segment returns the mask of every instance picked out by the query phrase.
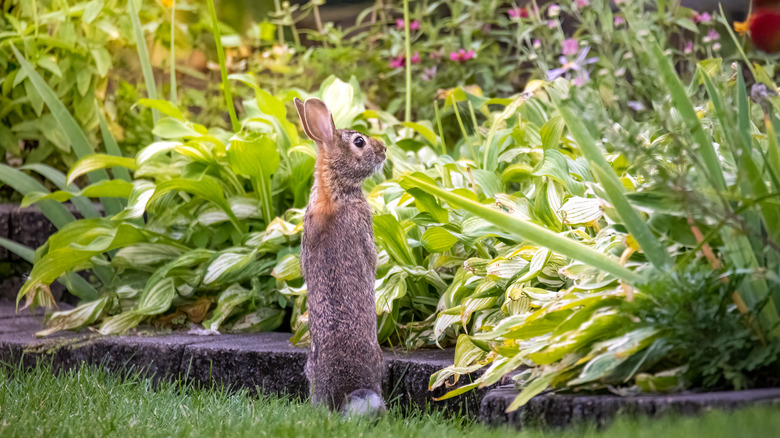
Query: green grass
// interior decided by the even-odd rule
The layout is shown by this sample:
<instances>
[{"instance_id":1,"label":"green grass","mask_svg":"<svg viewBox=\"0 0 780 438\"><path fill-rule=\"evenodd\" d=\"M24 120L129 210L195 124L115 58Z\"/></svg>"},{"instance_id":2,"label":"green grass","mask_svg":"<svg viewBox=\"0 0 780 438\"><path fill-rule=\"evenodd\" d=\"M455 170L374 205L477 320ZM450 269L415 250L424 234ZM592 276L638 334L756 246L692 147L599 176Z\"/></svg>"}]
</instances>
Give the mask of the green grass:
<instances>
[{"instance_id":1,"label":"green grass","mask_svg":"<svg viewBox=\"0 0 780 438\"><path fill-rule=\"evenodd\" d=\"M613 437L771 437L780 434L780 408L755 408L732 413L712 412L703 417L654 420L620 420L608 429L597 431L590 427L580 427L559 431L544 431L536 430L521 432L499 428L493 429L462 419L448 419L437 413L416 413L404 416L396 407L379 421L346 421L321 409L315 409L299 400L267 396L249 396L246 391L208 390L168 383L155 386L150 380L133 375L118 376L94 367L86 367L54 375L49 368L40 367L29 372L19 372L17 368L0 368L0 437L53 436L130 436L134 438L163 436L290 437L346 437L355 438L367 436L420 437L426 438L459 436L470 437Z\"/></svg>"}]
</instances>

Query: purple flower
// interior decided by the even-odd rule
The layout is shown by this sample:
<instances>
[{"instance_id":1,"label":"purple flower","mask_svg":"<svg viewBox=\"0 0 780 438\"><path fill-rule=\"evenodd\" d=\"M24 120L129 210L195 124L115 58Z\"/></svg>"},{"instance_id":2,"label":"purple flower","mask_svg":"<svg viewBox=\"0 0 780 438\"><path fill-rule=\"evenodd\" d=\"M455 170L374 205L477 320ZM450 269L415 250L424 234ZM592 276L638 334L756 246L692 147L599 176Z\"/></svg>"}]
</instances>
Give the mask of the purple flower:
<instances>
[{"instance_id":1,"label":"purple flower","mask_svg":"<svg viewBox=\"0 0 780 438\"><path fill-rule=\"evenodd\" d=\"M547 80L552 81L567 74L570 71L580 72L586 82L588 78L588 74L584 67L590 64L592 64L598 61L598 57L588 58L587 57L590 48L585 46L578 54L574 60L570 61L564 56L559 57L559 62L563 65L560 68L552 69L547 72Z\"/></svg>"},{"instance_id":2,"label":"purple flower","mask_svg":"<svg viewBox=\"0 0 780 438\"><path fill-rule=\"evenodd\" d=\"M547 25L549 29L553 29L557 26L558 22L555 20L548 20Z\"/></svg>"},{"instance_id":3,"label":"purple flower","mask_svg":"<svg viewBox=\"0 0 780 438\"><path fill-rule=\"evenodd\" d=\"M579 43L575 38L570 38L562 41L562 54L565 56L569 56L573 55L577 53L579 48Z\"/></svg>"},{"instance_id":4,"label":"purple flower","mask_svg":"<svg viewBox=\"0 0 780 438\"><path fill-rule=\"evenodd\" d=\"M421 77L421 79L425 81L429 81L435 78L437 72L437 68L438 67L434 66L430 68L424 68Z\"/></svg>"},{"instance_id":5,"label":"purple flower","mask_svg":"<svg viewBox=\"0 0 780 438\"><path fill-rule=\"evenodd\" d=\"M450 60L463 63L464 62L475 57L475 51L471 50L467 51L461 48L458 52L450 52Z\"/></svg>"},{"instance_id":6,"label":"purple flower","mask_svg":"<svg viewBox=\"0 0 780 438\"><path fill-rule=\"evenodd\" d=\"M637 101L627 101L627 106L632 110L637 112L642 111L646 108L644 106L641 102Z\"/></svg>"},{"instance_id":7,"label":"purple flower","mask_svg":"<svg viewBox=\"0 0 780 438\"><path fill-rule=\"evenodd\" d=\"M575 0L575 3L578 8L582 8L587 7L590 5L589 0Z\"/></svg>"},{"instance_id":8,"label":"purple flower","mask_svg":"<svg viewBox=\"0 0 780 438\"><path fill-rule=\"evenodd\" d=\"M712 18L710 14L706 12L702 13L701 14L695 11L694 10L692 18L693 22L697 24L700 23L708 23L710 22Z\"/></svg>"},{"instance_id":9,"label":"purple flower","mask_svg":"<svg viewBox=\"0 0 780 438\"><path fill-rule=\"evenodd\" d=\"M615 16L614 19L614 26L617 27L621 26L621 25L625 24L625 20L623 17L619 16Z\"/></svg>"},{"instance_id":10,"label":"purple flower","mask_svg":"<svg viewBox=\"0 0 780 438\"><path fill-rule=\"evenodd\" d=\"M533 48L537 49L541 47L541 43L542 44L540 39L534 39L532 44Z\"/></svg>"},{"instance_id":11,"label":"purple flower","mask_svg":"<svg viewBox=\"0 0 780 438\"><path fill-rule=\"evenodd\" d=\"M693 45L693 41L688 41L685 45L683 50L684 54L691 54L693 51L694 46Z\"/></svg>"},{"instance_id":12,"label":"purple flower","mask_svg":"<svg viewBox=\"0 0 780 438\"><path fill-rule=\"evenodd\" d=\"M409 26L410 30L418 30L420 26L419 21L415 20L411 22ZM403 19L396 19L396 29L400 30L404 29L404 27L405 23Z\"/></svg>"},{"instance_id":13,"label":"purple flower","mask_svg":"<svg viewBox=\"0 0 780 438\"><path fill-rule=\"evenodd\" d=\"M557 4L553 4L549 6L548 11L548 16L552 18L556 17L560 15L561 8Z\"/></svg>"}]
</instances>

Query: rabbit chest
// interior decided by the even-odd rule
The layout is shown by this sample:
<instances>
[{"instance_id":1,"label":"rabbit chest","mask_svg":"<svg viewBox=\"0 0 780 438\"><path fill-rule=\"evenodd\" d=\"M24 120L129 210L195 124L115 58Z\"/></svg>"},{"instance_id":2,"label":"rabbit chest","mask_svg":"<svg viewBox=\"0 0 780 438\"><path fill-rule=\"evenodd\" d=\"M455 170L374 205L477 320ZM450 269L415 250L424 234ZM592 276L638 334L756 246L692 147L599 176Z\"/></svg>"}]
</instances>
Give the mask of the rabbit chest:
<instances>
[{"instance_id":1,"label":"rabbit chest","mask_svg":"<svg viewBox=\"0 0 780 438\"><path fill-rule=\"evenodd\" d=\"M376 274L376 248L374 242L370 209L365 199L356 199L342 205L328 217L320 217L308 208L305 216L301 258L303 274L308 286L307 305L309 312L309 324L313 343L318 343L319 338L326 336L330 338L351 337L359 333L375 337L376 321L374 285Z\"/></svg>"}]
</instances>

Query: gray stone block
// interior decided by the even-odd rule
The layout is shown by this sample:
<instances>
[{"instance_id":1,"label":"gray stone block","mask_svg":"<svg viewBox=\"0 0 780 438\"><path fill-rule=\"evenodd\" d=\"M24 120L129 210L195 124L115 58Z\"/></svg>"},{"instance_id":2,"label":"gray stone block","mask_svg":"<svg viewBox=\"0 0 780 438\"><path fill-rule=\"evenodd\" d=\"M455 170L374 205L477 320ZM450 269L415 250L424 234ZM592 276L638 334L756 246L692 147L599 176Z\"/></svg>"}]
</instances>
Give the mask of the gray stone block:
<instances>
[{"instance_id":1,"label":"gray stone block","mask_svg":"<svg viewBox=\"0 0 780 438\"><path fill-rule=\"evenodd\" d=\"M95 335L79 334L67 332L42 339L36 338L33 331L16 331L0 334L0 361L7 364L21 364L27 368L33 368L38 364L51 365L53 370L71 369L85 362L90 363L92 355L92 345L95 339Z\"/></svg>"},{"instance_id":2,"label":"gray stone block","mask_svg":"<svg viewBox=\"0 0 780 438\"><path fill-rule=\"evenodd\" d=\"M254 391L256 388L263 392L304 397L308 396L308 384L304 374L304 369L307 353L306 349L294 347L289 343L290 333L262 333L247 335L224 335L206 339L199 343L186 346L181 366L184 374L190 380L199 384L224 386L234 388L244 387Z\"/></svg>"},{"instance_id":3,"label":"gray stone block","mask_svg":"<svg viewBox=\"0 0 780 438\"><path fill-rule=\"evenodd\" d=\"M440 401L435 400L458 386L470 382L477 377L478 373L468 376L461 377L457 385L450 388L440 387L430 392L428 388L429 378L433 373L453 364L454 349L436 350L420 350L407 354L391 351L385 352L388 369L388 382L390 387L385 389L385 395L389 402L423 409L430 408L444 411L449 414L458 414L473 417L478 415L481 398L490 388L477 389L449 399Z\"/></svg>"},{"instance_id":4,"label":"gray stone block","mask_svg":"<svg viewBox=\"0 0 780 438\"><path fill-rule=\"evenodd\" d=\"M152 377L156 380L164 379L175 380L180 378L182 358L186 346L202 341L202 337L183 334L173 334L161 336L111 336L98 339L93 346L92 364L116 372L138 372L148 377Z\"/></svg>"},{"instance_id":5,"label":"gray stone block","mask_svg":"<svg viewBox=\"0 0 780 438\"><path fill-rule=\"evenodd\" d=\"M510 425L518 428L537 427L561 427L587 422L602 426L607 424L618 415L643 416L657 417L666 414L690 415L713 409L733 409L755 404L773 404L780 405L780 388L772 388L738 391L695 393L690 392L664 395L655 395L651 394L629 397L609 395L545 394L534 397L524 406L512 412L505 412L519 392L510 386L493 389L488 392L481 402L479 418L481 422L491 425Z\"/></svg>"}]
</instances>

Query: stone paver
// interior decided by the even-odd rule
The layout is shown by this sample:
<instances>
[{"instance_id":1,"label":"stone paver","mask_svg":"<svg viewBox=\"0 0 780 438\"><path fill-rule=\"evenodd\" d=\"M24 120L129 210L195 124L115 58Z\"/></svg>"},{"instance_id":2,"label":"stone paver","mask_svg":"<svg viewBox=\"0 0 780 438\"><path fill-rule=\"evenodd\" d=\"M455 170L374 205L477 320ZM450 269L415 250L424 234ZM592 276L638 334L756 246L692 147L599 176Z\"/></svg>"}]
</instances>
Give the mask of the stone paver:
<instances>
[{"instance_id":1,"label":"stone paver","mask_svg":"<svg viewBox=\"0 0 780 438\"><path fill-rule=\"evenodd\" d=\"M519 392L512 386L502 386L488 392L481 402L479 420L490 425L511 425L518 428L535 427L556 427L585 422L593 422L599 425L605 425L618 415L639 415L656 417L666 414L690 415L713 409L732 409L757 404L772 404L780 406L780 388L771 388L740 391L697 393L684 393L664 395L642 395L631 397L622 397L614 395L549 394L536 396L521 408L509 413L505 412Z\"/></svg>"}]
</instances>

